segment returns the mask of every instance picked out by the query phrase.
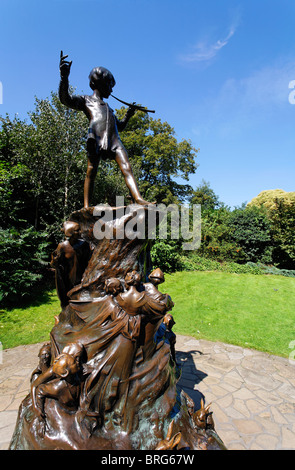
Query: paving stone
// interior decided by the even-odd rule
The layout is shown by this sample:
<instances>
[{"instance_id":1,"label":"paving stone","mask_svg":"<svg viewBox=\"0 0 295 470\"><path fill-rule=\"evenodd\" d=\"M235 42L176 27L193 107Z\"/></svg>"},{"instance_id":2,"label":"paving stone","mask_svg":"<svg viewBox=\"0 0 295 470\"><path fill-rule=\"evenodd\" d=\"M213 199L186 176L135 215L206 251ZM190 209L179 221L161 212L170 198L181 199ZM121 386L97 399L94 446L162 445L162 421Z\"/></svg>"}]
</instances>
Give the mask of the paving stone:
<instances>
[{"instance_id":1,"label":"paving stone","mask_svg":"<svg viewBox=\"0 0 295 470\"><path fill-rule=\"evenodd\" d=\"M14 425L15 425L16 418L17 416L17 412L15 411L5 411L0 413L0 428L3 429L9 426Z\"/></svg>"},{"instance_id":2,"label":"paving stone","mask_svg":"<svg viewBox=\"0 0 295 470\"><path fill-rule=\"evenodd\" d=\"M234 419L233 421L237 428L240 433L245 434L249 434L251 435L262 432L262 426L256 421L249 419Z\"/></svg>"},{"instance_id":3,"label":"paving stone","mask_svg":"<svg viewBox=\"0 0 295 470\"><path fill-rule=\"evenodd\" d=\"M230 443L228 447L226 448L229 450L245 450L247 449L244 444L240 443Z\"/></svg>"},{"instance_id":4,"label":"paving stone","mask_svg":"<svg viewBox=\"0 0 295 470\"><path fill-rule=\"evenodd\" d=\"M226 408L233 404L233 398L232 394L228 394L228 395L218 400L215 400L215 403L219 403L217 404L222 408Z\"/></svg>"},{"instance_id":5,"label":"paving stone","mask_svg":"<svg viewBox=\"0 0 295 470\"><path fill-rule=\"evenodd\" d=\"M252 384L256 386L258 386L268 391L271 391L277 388L281 385L281 381L276 380L272 377L274 376L264 374L260 372L259 374L257 371L254 372L246 370L243 376L244 380L247 384Z\"/></svg>"},{"instance_id":6,"label":"paving stone","mask_svg":"<svg viewBox=\"0 0 295 470\"><path fill-rule=\"evenodd\" d=\"M292 385L285 383L279 387L277 391L278 395L283 398L288 400L292 400L292 402L295 402L295 389Z\"/></svg>"},{"instance_id":7,"label":"paving stone","mask_svg":"<svg viewBox=\"0 0 295 470\"><path fill-rule=\"evenodd\" d=\"M249 389L244 386L245 387L242 387L238 390L233 393L233 397L237 399L246 400L252 399L256 397L255 396Z\"/></svg>"},{"instance_id":8,"label":"paving stone","mask_svg":"<svg viewBox=\"0 0 295 470\"><path fill-rule=\"evenodd\" d=\"M243 419L244 417L244 416L241 412L237 410L233 407L227 407L224 411L226 415L232 419Z\"/></svg>"},{"instance_id":9,"label":"paving stone","mask_svg":"<svg viewBox=\"0 0 295 470\"><path fill-rule=\"evenodd\" d=\"M178 385L199 405L203 396L207 405L212 401L211 409L217 432L229 450L277 450L282 449L295 450L295 365L290 364L289 360L238 346L195 339L187 336L177 335L176 349L178 361L182 366L182 376ZM20 403L29 391L31 373L38 363L38 353L42 344L22 346L3 352L3 362L0 366L0 449L7 449L13 432Z\"/></svg>"},{"instance_id":10,"label":"paving stone","mask_svg":"<svg viewBox=\"0 0 295 470\"><path fill-rule=\"evenodd\" d=\"M10 395L2 395L4 396L0 396L0 412L5 410L10 404L12 400L12 396Z\"/></svg>"},{"instance_id":11,"label":"paving stone","mask_svg":"<svg viewBox=\"0 0 295 470\"><path fill-rule=\"evenodd\" d=\"M235 370L228 373L224 376L224 381L226 381L230 383L235 384L240 388L241 382L243 382L243 377Z\"/></svg>"},{"instance_id":12,"label":"paving stone","mask_svg":"<svg viewBox=\"0 0 295 470\"><path fill-rule=\"evenodd\" d=\"M214 402L211 406L211 410L213 411L213 418L216 422L218 419L218 423L220 424L225 423L229 423L230 420L228 415L225 413L224 409L220 407L217 403L218 402Z\"/></svg>"},{"instance_id":13,"label":"paving stone","mask_svg":"<svg viewBox=\"0 0 295 470\"><path fill-rule=\"evenodd\" d=\"M255 443L258 447L259 445L261 449L268 450L275 450L277 447L279 443L279 438L270 434L261 434L257 436L255 440Z\"/></svg>"},{"instance_id":14,"label":"paving stone","mask_svg":"<svg viewBox=\"0 0 295 470\"><path fill-rule=\"evenodd\" d=\"M270 409L273 416L274 421L279 424L288 424L288 422L276 407L272 406Z\"/></svg>"},{"instance_id":15,"label":"paving stone","mask_svg":"<svg viewBox=\"0 0 295 470\"><path fill-rule=\"evenodd\" d=\"M281 404L277 407L283 414L286 413L295 413L295 403L293 402L285 402Z\"/></svg>"},{"instance_id":16,"label":"paving stone","mask_svg":"<svg viewBox=\"0 0 295 470\"><path fill-rule=\"evenodd\" d=\"M263 402L259 400L253 399L248 399L250 400L246 400L246 405L249 410L251 414L256 414L260 413L265 409L267 405Z\"/></svg>"},{"instance_id":17,"label":"paving stone","mask_svg":"<svg viewBox=\"0 0 295 470\"><path fill-rule=\"evenodd\" d=\"M241 413L243 416L251 418L250 417L251 415L246 405L244 400L236 399L235 398L233 405L234 409Z\"/></svg>"},{"instance_id":18,"label":"paving stone","mask_svg":"<svg viewBox=\"0 0 295 470\"><path fill-rule=\"evenodd\" d=\"M263 389L259 389L255 391L255 395L259 398L261 399L268 404L276 406L282 403L283 402L283 398L274 393L271 393Z\"/></svg>"},{"instance_id":19,"label":"paving stone","mask_svg":"<svg viewBox=\"0 0 295 470\"><path fill-rule=\"evenodd\" d=\"M289 450L290 450L294 449L295 445L295 436L294 432L290 431L288 428L284 427L282 429L282 449Z\"/></svg>"},{"instance_id":20,"label":"paving stone","mask_svg":"<svg viewBox=\"0 0 295 470\"><path fill-rule=\"evenodd\" d=\"M257 423L261 424L263 427L264 432L276 436L280 436L282 427L280 424L273 422L271 416L267 417L258 416L254 419L256 419Z\"/></svg>"},{"instance_id":21,"label":"paving stone","mask_svg":"<svg viewBox=\"0 0 295 470\"><path fill-rule=\"evenodd\" d=\"M228 391L221 385L212 385L210 388L211 392L217 397L222 397L228 394Z\"/></svg>"}]
</instances>

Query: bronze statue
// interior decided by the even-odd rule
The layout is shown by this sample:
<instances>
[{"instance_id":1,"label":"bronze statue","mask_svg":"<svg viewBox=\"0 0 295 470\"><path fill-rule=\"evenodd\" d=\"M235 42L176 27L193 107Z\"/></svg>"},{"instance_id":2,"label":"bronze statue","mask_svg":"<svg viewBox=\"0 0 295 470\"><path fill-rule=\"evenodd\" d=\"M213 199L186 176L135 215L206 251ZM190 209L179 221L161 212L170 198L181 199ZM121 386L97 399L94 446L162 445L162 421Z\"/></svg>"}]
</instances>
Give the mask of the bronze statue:
<instances>
[{"instance_id":1,"label":"bronze statue","mask_svg":"<svg viewBox=\"0 0 295 470\"><path fill-rule=\"evenodd\" d=\"M212 415L212 412L209 411L211 404L210 404L205 407L203 397L201 400L201 408L198 410L193 414L193 418L195 425L199 428L204 430L209 429L214 429L214 423Z\"/></svg>"},{"instance_id":2,"label":"bronze statue","mask_svg":"<svg viewBox=\"0 0 295 470\"><path fill-rule=\"evenodd\" d=\"M67 305L69 300L67 294L70 290L72 288L80 282L83 273L89 261L90 250L88 245L84 240L79 240L80 228L78 223L71 221L66 221L64 224L63 229L65 236L65 240L58 245L56 249L52 254L51 261L51 266L56 270L56 289L61 302L61 306L64 307Z\"/></svg>"},{"instance_id":3,"label":"bronze statue","mask_svg":"<svg viewBox=\"0 0 295 470\"><path fill-rule=\"evenodd\" d=\"M50 366L51 360L51 343L45 343L41 348L38 355L39 359L39 363L35 370L32 373L31 378L31 382L32 382L38 378L40 374L41 374L47 371Z\"/></svg>"},{"instance_id":4,"label":"bronze statue","mask_svg":"<svg viewBox=\"0 0 295 470\"><path fill-rule=\"evenodd\" d=\"M174 305L170 296L159 291L158 286L165 281L163 272L158 267L151 272L151 243L142 236L129 237L122 231L124 237L100 238L95 236L95 224L99 219L89 201L100 159L112 158L119 164L134 201L142 205L140 209L144 214L153 209L141 197L125 150L118 135L118 130L123 129L138 106L130 105L124 120L120 123L103 99L109 97L116 80L109 71L101 67L92 70L90 76L91 96L70 96L68 79L71 64L61 52L60 66L61 78L59 92L62 103L85 113L90 121L87 143L88 165L84 189L84 207L70 215L63 228L65 238L53 253L51 265L56 271L56 289L61 302L61 312L52 312L56 322L50 333L50 343L43 346L39 353L39 364L32 374L30 392L21 404L15 429L9 449L48 450L122 450L223 449L224 445L215 432L212 414L202 401L200 410L195 412L193 400L176 386L181 374L176 363L174 321L171 311ZM120 232L133 216L132 210L130 214L116 214L109 226L116 232Z\"/></svg>"},{"instance_id":5,"label":"bronze statue","mask_svg":"<svg viewBox=\"0 0 295 470\"><path fill-rule=\"evenodd\" d=\"M65 407L69 410L76 410L79 402L80 383L78 375L79 369L77 362L73 356L67 353L63 353L55 359L50 372L46 372L40 375L32 384L32 398L34 411L39 420L40 429L39 433L44 436L46 429L46 415L44 409L45 400L49 398L57 400Z\"/></svg>"},{"instance_id":6,"label":"bronze statue","mask_svg":"<svg viewBox=\"0 0 295 470\"><path fill-rule=\"evenodd\" d=\"M158 443L155 449L156 450L172 450L178 446L181 440L181 433L179 432L173 435L172 436L173 431L174 421L173 419L169 425L166 437Z\"/></svg>"},{"instance_id":7,"label":"bronze statue","mask_svg":"<svg viewBox=\"0 0 295 470\"><path fill-rule=\"evenodd\" d=\"M133 106L129 107L125 116L124 120L120 121L116 118L112 109L103 100L109 97L116 82L110 71L103 67L95 67L89 74L90 86L93 91L92 96L71 96L69 93L69 83L68 79L72 62L66 61L67 56L61 50L60 61L60 70L61 78L59 88L59 93L60 101L65 105L76 110L83 111L89 120L89 127L87 141L87 149L88 161L87 172L84 187L84 207L88 208L92 194L98 167L100 160L111 159L116 161L124 177L126 184L135 203L143 205L149 204L149 202L145 201L140 194L128 157L127 152L120 139L118 132L124 130L129 120L134 115L135 109Z\"/></svg>"},{"instance_id":8,"label":"bronze statue","mask_svg":"<svg viewBox=\"0 0 295 470\"><path fill-rule=\"evenodd\" d=\"M148 277L150 281L149 283L145 283L144 286L146 293L156 300L160 300L166 304L167 306L167 310L171 310L173 308L174 304L171 299L171 297L167 294L162 294L158 289L158 285L166 281L165 280L165 279L163 271L159 268L157 268L151 272Z\"/></svg>"},{"instance_id":9,"label":"bronze statue","mask_svg":"<svg viewBox=\"0 0 295 470\"><path fill-rule=\"evenodd\" d=\"M86 427L89 431L87 424L87 416L93 417L95 411L101 425L104 421L108 412L112 411L113 415L112 421L123 425L126 409L126 401L130 382L129 378L134 364L136 352L140 346L142 321L144 317L148 317L153 311L161 315L165 312L165 305L161 302L156 302L145 293L137 290L141 280L140 274L134 270L125 276L125 292L119 279L111 278L105 282L106 297L99 300L96 304L96 322L91 321L91 343L94 338L94 332L99 325L98 335L103 338L103 342L97 341L97 350L84 369L85 376L88 374L81 396L79 418L81 427L86 418ZM80 308L75 303L74 308ZM87 321L86 317L82 317Z\"/></svg>"},{"instance_id":10,"label":"bronze statue","mask_svg":"<svg viewBox=\"0 0 295 470\"><path fill-rule=\"evenodd\" d=\"M176 387L181 371L176 363L174 321L171 311L174 304L169 295L159 291L158 286L165 281L164 273L158 268L145 275L146 258L142 254L145 247L149 256L148 245L145 239L95 239L92 231L96 221L92 208L76 211L65 224L64 229L66 239L59 244L53 256L53 264L58 271L57 286L59 294L63 293L65 299L59 316L55 311L56 322L50 333L50 343L41 348L39 355L39 364L32 376L31 391L21 404L16 428L10 445L10 449L100 449L117 450L211 449L225 448L215 431L211 414L202 403L200 411L195 412L188 396L177 391ZM123 216L113 221L117 227L125 220ZM67 292L67 287L77 284L74 288Z\"/></svg>"}]
</instances>

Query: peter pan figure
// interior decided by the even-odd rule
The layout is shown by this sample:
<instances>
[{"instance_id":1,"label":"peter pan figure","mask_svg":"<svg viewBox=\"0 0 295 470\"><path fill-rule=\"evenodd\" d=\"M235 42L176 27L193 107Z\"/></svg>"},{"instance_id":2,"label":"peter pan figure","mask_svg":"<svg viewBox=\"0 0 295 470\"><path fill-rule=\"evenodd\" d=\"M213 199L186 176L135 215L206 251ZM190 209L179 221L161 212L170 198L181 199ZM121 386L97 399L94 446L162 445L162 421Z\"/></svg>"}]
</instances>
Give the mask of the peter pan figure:
<instances>
[{"instance_id":1,"label":"peter pan figure","mask_svg":"<svg viewBox=\"0 0 295 470\"><path fill-rule=\"evenodd\" d=\"M64 60L68 57L61 50L60 61L60 72L61 78L59 88L59 97L61 102L68 107L77 110L83 111L89 120L89 127L87 141L87 149L88 163L86 176L84 186L84 207L88 208L93 189L99 163L101 159L114 159L120 167L127 186L135 203L145 205L150 203L143 199L139 191L128 157L127 152L120 139L118 131L122 131L135 111L133 107L129 107L124 119L120 121L117 119L113 111L103 99L109 97L115 84L115 80L110 71L103 67L95 67L89 74L90 86L94 93L90 96L86 95L82 96L69 95L69 83L68 79L72 62Z\"/></svg>"}]
</instances>

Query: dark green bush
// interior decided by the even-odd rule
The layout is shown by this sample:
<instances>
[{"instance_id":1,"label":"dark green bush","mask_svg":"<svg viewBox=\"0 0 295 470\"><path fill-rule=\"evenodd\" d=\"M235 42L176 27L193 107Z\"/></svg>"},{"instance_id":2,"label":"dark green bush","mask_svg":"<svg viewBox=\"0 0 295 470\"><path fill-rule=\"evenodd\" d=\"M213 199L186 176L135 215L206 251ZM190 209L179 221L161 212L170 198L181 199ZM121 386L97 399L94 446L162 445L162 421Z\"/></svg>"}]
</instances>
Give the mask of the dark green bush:
<instances>
[{"instance_id":1,"label":"dark green bush","mask_svg":"<svg viewBox=\"0 0 295 470\"><path fill-rule=\"evenodd\" d=\"M154 268L158 267L165 272L173 272L182 268L181 259L179 252L180 251L178 243L172 240L156 240L151 250L151 256Z\"/></svg>"},{"instance_id":2,"label":"dark green bush","mask_svg":"<svg viewBox=\"0 0 295 470\"><path fill-rule=\"evenodd\" d=\"M244 209L235 209L230 215L228 221L228 226L230 230L230 238L233 242L238 244L241 248L239 261L244 262L252 262L271 263L273 246L271 234L271 224L267 217L266 211L262 208L252 206Z\"/></svg>"},{"instance_id":3,"label":"dark green bush","mask_svg":"<svg viewBox=\"0 0 295 470\"><path fill-rule=\"evenodd\" d=\"M42 278L45 272L46 267L48 264L48 249L47 234L42 232L37 232L34 228L30 227L25 229L19 230L12 228L4 230L0 228L0 299L1 303L6 305L17 303L19 299L32 294L32 290Z\"/></svg>"}]
</instances>

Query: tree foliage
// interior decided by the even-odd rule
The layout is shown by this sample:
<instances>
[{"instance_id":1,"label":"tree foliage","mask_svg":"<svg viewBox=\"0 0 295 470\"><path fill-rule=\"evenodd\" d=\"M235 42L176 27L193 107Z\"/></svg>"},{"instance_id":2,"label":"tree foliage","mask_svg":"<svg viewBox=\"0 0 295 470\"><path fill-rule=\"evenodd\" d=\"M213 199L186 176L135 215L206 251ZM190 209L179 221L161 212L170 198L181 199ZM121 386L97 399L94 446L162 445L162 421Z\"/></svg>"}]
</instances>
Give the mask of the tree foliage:
<instances>
[{"instance_id":1,"label":"tree foliage","mask_svg":"<svg viewBox=\"0 0 295 470\"><path fill-rule=\"evenodd\" d=\"M49 260L50 253L62 237L60 227L72 212L83 208L83 190L87 164L86 143L88 124L86 116L82 113L68 108L61 104L56 93L51 93L50 99L35 99L35 109L28 114L28 120L21 120L16 115L13 119L8 115L0 118L0 204L1 228L0 247L2 274L0 281L3 298L9 294L11 299L17 292L21 295L30 291L29 286L35 284L41 275L44 249ZM143 196L147 200L166 203L183 201L192 189L188 184L180 184L176 179L188 180L190 174L195 172L197 165L195 161L197 152L188 140L177 141L174 130L168 123L153 119L145 113L138 112L132 118L127 129L120 135L128 152L132 166ZM101 203L116 204L116 196L129 196L121 172L114 161L102 161L99 166L93 198L93 205ZM127 111L124 107L116 111L119 118ZM43 236L44 232L51 245L45 246ZM27 255L33 257L30 270ZM37 254L42 252L42 258Z\"/></svg>"},{"instance_id":2,"label":"tree foliage","mask_svg":"<svg viewBox=\"0 0 295 470\"><path fill-rule=\"evenodd\" d=\"M244 209L237 209L232 212L228 220L228 224L230 233L230 239L240 247L239 258L240 261L249 262L254 262L258 260L263 263L272 263L272 248L271 225L267 217L266 211L261 208L253 207L249 207Z\"/></svg>"},{"instance_id":3,"label":"tree foliage","mask_svg":"<svg viewBox=\"0 0 295 470\"><path fill-rule=\"evenodd\" d=\"M294 269L295 265L295 192L286 192L282 190L271 190L262 192L255 198L247 205L250 207L256 206L265 208L271 225L271 231L273 243L273 263L281 267L288 269Z\"/></svg>"},{"instance_id":4,"label":"tree foliage","mask_svg":"<svg viewBox=\"0 0 295 470\"><path fill-rule=\"evenodd\" d=\"M202 208L202 212L214 210L223 207L224 205L219 199L219 198L211 187L209 182L208 182L203 179L198 187L194 190L192 190L190 197L190 204L200 204Z\"/></svg>"},{"instance_id":5,"label":"tree foliage","mask_svg":"<svg viewBox=\"0 0 295 470\"><path fill-rule=\"evenodd\" d=\"M139 183L139 187L144 199L166 204L183 202L189 195L192 189L190 185L177 183L176 179L181 179L188 181L191 174L195 173L197 168L196 159L198 150L193 147L190 141L184 140L178 142L175 136L175 131L167 122L163 122L159 119L155 120L143 112L138 112L131 119L126 129L121 134L122 141L127 150L131 163ZM122 107L117 113L119 118L123 116L124 110Z\"/></svg>"},{"instance_id":6,"label":"tree foliage","mask_svg":"<svg viewBox=\"0 0 295 470\"><path fill-rule=\"evenodd\" d=\"M5 229L0 229L0 270L1 274L0 281L0 303L7 305L11 305L14 303L18 303L20 299L32 294L32 288L43 278L48 259L48 247L47 234L43 232L38 232L33 227L25 229L17 230L15 228Z\"/></svg>"}]
</instances>

